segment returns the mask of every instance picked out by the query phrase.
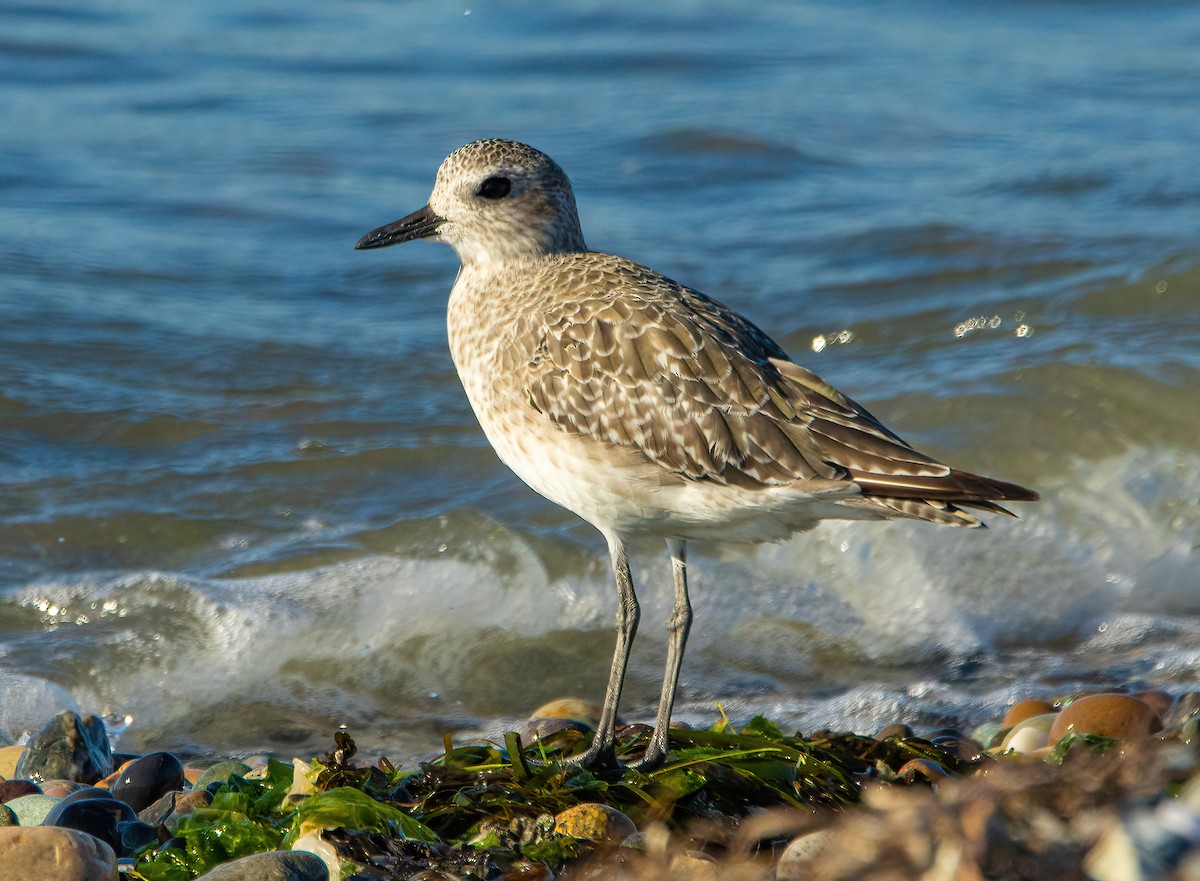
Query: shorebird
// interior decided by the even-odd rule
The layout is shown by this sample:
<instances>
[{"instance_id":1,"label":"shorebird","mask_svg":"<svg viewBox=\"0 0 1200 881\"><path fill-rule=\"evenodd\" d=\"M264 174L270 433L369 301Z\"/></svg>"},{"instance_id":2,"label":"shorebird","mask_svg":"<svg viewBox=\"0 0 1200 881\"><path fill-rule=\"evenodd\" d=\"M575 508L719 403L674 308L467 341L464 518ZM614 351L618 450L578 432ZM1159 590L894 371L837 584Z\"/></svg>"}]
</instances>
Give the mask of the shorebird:
<instances>
[{"instance_id":1,"label":"shorebird","mask_svg":"<svg viewBox=\"0 0 1200 881\"><path fill-rule=\"evenodd\" d=\"M587 249L568 177L548 155L521 143L489 138L451 152L441 165L427 206L364 235L354 247L367 250L424 238L452 245L462 264L448 301L448 339L454 363L479 424L500 458L531 488L592 524L607 541L619 597L616 645L601 714L589 747L568 761L650 770L662 763L668 751L668 728L692 612L687 591L685 541L776 542L827 519L913 519L957 526L982 526L966 508L1009 514L997 501L1038 499L1032 490L949 467L917 451L855 402L794 361L759 328L724 305L628 259ZM653 733L641 760L625 765L615 755L615 724L625 673L640 614L627 556L628 542L642 535L665 539L673 570L674 604L668 627L668 656Z\"/></svg>"}]
</instances>

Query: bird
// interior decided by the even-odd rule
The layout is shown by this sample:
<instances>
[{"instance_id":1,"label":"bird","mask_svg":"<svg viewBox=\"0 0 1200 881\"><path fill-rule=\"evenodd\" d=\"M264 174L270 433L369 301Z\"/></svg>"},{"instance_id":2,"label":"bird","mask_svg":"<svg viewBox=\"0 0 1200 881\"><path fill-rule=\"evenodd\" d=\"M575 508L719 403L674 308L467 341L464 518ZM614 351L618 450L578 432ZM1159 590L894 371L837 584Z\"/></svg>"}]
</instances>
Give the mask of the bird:
<instances>
[{"instance_id":1,"label":"bird","mask_svg":"<svg viewBox=\"0 0 1200 881\"><path fill-rule=\"evenodd\" d=\"M731 541L753 543L783 540L826 519L910 519L968 528L984 525L969 509L1011 515L998 501L1036 501L1037 493L1022 486L958 470L914 449L853 400L793 360L766 333L726 305L624 257L587 249L571 183L562 168L546 154L521 142L492 138L468 143L443 159L426 206L361 236L354 248L375 249L419 239L449 243L462 264L447 301L447 332L453 362L479 424L500 459L532 489L593 525L606 541L618 593L615 648L601 711L589 746L565 760L589 768L654 769L666 761L674 698L693 616L687 584L687 542ZM644 535L666 541L675 597L668 625L667 663L652 734L640 759L624 762L616 756L616 713L641 612L630 569L628 547Z\"/></svg>"}]
</instances>

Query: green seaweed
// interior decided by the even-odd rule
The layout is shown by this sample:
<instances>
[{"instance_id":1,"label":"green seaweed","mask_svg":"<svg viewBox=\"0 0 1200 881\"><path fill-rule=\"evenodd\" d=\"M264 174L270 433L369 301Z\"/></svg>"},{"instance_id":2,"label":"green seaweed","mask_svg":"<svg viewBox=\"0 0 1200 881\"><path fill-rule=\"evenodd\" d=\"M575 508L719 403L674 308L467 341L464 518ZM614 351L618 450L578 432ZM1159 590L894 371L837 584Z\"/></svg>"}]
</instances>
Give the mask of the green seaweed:
<instances>
[{"instance_id":1,"label":"green seaweed","mask_svg":"<svg viewBox=\"0 0 1200 881\"><path fill-rule=\"evenodd\" d=\"M967 771L979 762L960 759L952 751L916 737L877 740L853 734L819 732L808 738L785 734L767 718L756 717L739 730L723 715L710 729L672 728L668 761L652 772L614 769L588 770L558 759L587 745L578 731L562 731L527 746L511 732L502 745L483 741L455 746L448 737L444 754L416 769L397 768L385 759L371 765L354 765L355 743L345 730L334 734L334 748L314 763L310 777L315 793L292 797L293 767L272 761L261 780L232 776L216 793L211 805L181 819L174 832L178 846L143 852L131 877L145 881L187 881L229 859L290 845L309 831L323 831L346 859L404 871L423 860L450 867L511 866L524 861L542 862L555 871L599 845L558 832L554 818L569 807L593 801L625 811L639 827L656 820L677 828L697 818L727 817L733 822L760 807L841 808L857 801L864 780L918 783L897 774L911 758L931 760L952 773ZM620 730L619 752L626 756L643 746L650 731L644 726L628 726Z\"/></svg>"}]
</instances>

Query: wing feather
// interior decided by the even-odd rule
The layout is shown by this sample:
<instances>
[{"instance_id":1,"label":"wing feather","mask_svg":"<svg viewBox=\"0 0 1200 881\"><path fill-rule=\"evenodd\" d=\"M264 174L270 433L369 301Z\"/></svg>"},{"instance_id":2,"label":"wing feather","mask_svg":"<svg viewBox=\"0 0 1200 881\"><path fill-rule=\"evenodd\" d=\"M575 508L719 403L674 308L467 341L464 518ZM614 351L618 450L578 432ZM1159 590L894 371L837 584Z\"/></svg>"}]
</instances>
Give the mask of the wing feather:
<instances>
[{"instance_id":1,"label":"wing feather","mask_svg":"<svg viewBox=\"0 0 1200 881\"><path fill-rule=\"evenodd\" d=\"M508 345L527 349L505 353L505 362L519 367L529 403L565 431L610 444L635 447L650 460L686 479L762 487L835 480L854 484L891 514L975 525L975 518L954 508L953 502L1003 512L989 500L1037 498L1021 487L954 470L912 448L863 408L813 373L793 363L766 334L719 303L627 261L611 257L600 283L587 285L590 294L552 303Z\"/></svg>"}]
</instances>

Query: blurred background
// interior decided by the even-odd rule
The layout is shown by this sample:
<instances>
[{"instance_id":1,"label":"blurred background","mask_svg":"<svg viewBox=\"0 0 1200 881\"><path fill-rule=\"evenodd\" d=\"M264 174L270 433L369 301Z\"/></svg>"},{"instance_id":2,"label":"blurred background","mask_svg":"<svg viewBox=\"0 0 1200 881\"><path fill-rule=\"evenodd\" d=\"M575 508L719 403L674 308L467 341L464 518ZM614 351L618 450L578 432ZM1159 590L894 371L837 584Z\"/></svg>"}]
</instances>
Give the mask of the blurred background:
<instances>
[{"instance_id":1,"label":"blurred background","mask_svg":"<svg viewBox=\"0 0 1200 881\"><path fill-rule=\"evenodd\" d=\"M114 715L125 749L244 752L317 750L345 723L363 746L400 757L438 745L443 732L493 731L554 696L602 696L616 600L599 535L517 482L488 448L461 391L445 345L445 301L458 264L450 249L421 243L369 254L351 250L360 234L424 205L441 158L466 141L494 135L526 141L554 156L573 178L589 246L626 255L730 304L916 445L960 466L1038 488L1044 501L970 533L911 523L829 524L777 546L693 548L696 619L676 717L699 725L761 712L794 729L963 724L996 716L1013 697L1062 695L1084 686L1195 688L1200 661L1200 149L1200 12L1194 4L778 2L289 2L214 0L201 4L0 0L0 740L17 738L63 707ZM662 550L651 546L635 566L645 609L624 715L646 717L657 696L670 591Z\"/></svg>"}]
</instances>

